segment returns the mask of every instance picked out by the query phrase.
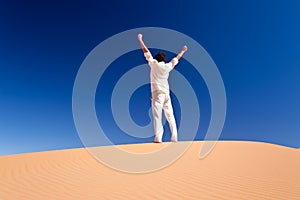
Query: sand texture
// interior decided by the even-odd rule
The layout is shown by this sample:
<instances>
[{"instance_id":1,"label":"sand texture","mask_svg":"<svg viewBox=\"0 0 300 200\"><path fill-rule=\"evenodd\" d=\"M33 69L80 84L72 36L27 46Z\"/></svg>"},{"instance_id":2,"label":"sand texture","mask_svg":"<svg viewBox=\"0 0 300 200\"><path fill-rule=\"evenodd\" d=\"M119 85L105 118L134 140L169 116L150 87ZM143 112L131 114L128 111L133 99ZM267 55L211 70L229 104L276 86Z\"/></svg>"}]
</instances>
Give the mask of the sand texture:
<instances>
[{"instance_id":1,"label":"sand texture","mask_svg":"<svg viewBox=\"0 0 300 200\"><path fill-rule=\"evenodd\" d=\"M135 199L139 200L152 199L202 199L206 200L213 199L219 200L230 199L244 200L268 199L285 200L300 199L300 150L276 145L256 142L222 141L217 144L209 156L201 160L198 158L199 150L203 142L194 142L181 158L169 166L158 171L144 174L133 174L116 171L102 164L91 156L87 150L83 148L13 155L0 156L0 200L29 200L60 199L64 200L73 199ZM150 143L148 144L135 144L122 146L125 150L137 152L145 152L162 147L169 143L159 144Z\"/></svg>"}]
</instances>

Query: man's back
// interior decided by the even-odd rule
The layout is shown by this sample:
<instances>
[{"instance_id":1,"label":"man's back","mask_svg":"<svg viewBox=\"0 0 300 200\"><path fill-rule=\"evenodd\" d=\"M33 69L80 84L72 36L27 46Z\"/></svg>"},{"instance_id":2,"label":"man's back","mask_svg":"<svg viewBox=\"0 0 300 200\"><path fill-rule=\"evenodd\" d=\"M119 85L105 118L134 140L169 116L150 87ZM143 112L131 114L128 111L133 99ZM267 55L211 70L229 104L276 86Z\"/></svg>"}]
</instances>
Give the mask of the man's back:
<instances>
[{"instance_id":1,"label":"man's back","mask_svg":"<svg viewBox=\"0 0 300 200\"><path fill-rule=\"evenodd\" d=\"M167 94L169 93L169 86L168 81L169 73L178 62L177 58L173 58L171 62L167 63L163 62L164 61L158 62L155 58L154 60L150 52L146 52L148 53L145 53L145 56L151 69L150 77L151 85L151 91L154 92L159 92Z\"/></svg>"}]
</instances>

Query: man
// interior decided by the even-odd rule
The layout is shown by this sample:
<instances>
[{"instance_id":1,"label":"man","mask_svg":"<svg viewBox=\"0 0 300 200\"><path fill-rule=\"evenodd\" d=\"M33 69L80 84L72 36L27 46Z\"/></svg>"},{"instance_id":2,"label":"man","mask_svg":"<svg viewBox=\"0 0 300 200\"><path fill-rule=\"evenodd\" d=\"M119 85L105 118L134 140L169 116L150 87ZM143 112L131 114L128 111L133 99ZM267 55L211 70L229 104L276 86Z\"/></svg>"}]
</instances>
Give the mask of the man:
<instances>
[{"instance_id":1,"label":"man","mask_svg":"<svg viewBox=\"0 0 300 200\"><path fill-rule=\"evenodd\" d=\"M169 73L178 63L180 59L187 50L187 46L184 46L181 51L181 52L168 63L166 63L166 55L162 52L160 52L153 58L150 52L144 43L142 39L142 34L138 34L138 38L145 57L148 63L151 68L150 77L151 84L152 102L152 110L154 121L154 130L155 136L154 143L161 143L164 130L162 124L162 111L163 109L167 120L169 124L172 135L171 140L173 142L177 142L178 138L177 133L177 128L170 97L169 86L168 81Z\"/></svg>"}]
</instances>

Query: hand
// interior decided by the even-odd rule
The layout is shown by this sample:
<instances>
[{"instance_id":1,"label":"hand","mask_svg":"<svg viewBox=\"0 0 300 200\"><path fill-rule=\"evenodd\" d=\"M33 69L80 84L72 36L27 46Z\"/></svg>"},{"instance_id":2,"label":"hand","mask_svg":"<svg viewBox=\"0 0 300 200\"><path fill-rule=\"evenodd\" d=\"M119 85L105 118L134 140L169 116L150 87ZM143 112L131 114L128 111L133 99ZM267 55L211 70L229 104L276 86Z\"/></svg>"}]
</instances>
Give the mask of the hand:
<instances>
[{"instance_id":1,"label":"hand","mask_svg":"<svg viewBox=\"0 0 300 200\"><path fill-rule=\"evenodd\" d=\"M142 34L138 34L138 36L137 36L139 41L142 40Z\"/></svg>"},{"instance_id":2,"label":"hand","mask_svg":"<svg viewBox=\"0 0 300 200\"><path fill-rule=\"evenodd\" d=\"M188 49L186 45L182 48L183 53L184 51L185 53Z\"/></svg>"}]
</instances>

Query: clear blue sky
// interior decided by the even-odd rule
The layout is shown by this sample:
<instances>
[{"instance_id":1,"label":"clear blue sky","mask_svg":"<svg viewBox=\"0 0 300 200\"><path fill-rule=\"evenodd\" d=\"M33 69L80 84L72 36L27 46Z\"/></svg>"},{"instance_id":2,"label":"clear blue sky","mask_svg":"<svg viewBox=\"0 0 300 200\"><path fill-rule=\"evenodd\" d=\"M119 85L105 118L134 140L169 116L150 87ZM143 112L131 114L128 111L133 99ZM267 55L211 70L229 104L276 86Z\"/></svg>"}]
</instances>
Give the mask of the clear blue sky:
<instances>
[{"instance_id":1,"label":"clear blue sky","mask_svg":"<svg viewBox=\"0 0 300 200\"><path fill-rule=\"evenodd\" d=\"M107 38L122 31L139 27L156 26L177 30L193 38L205 48L217 65L225 84L228 104L227 117L221 139L226 140L244 140L261 141L295 147L300 147L300 81L299 77L300 71L300 0L257 0L247 1L233 0L223 1L219 0L201 1L114 1L13 1L1 1L0 6L0 155L68 148L83 147L75 128L72 113L72 89L77 72L83 60L92 49ZM210 118L209 99L204 83L193 86L202 102L201 125L196 139L203 139ZM131 103L133 120L141 124L147 122L148 109L139 109L136 102L148 95L148 87L143 87L136 92ZM149 142L151 138L142 140L123 137L114 124L108 111L107 115L100 123L115 135L114 143ZM97 110L109 107L109 102L98 99L102 96L97 93L96 104ZM187 76L192 72L184 61L177 69ZM121 75L119 71L112 65L106 75ZM133 62L138 63L143 59L133 55ZM178 108L174 97L175 113ZM108 83L111 79L102 79Z\"/></svg>"}]
</instances>

